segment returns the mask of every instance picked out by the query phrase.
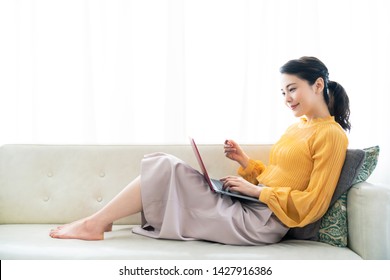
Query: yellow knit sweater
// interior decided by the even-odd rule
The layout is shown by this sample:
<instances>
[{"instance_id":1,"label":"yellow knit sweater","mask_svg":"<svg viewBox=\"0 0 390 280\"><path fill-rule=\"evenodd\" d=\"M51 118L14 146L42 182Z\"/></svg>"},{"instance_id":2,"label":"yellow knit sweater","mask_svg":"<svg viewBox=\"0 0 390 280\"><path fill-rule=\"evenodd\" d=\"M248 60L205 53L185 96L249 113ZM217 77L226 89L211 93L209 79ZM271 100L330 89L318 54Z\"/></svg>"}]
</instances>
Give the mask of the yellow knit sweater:
<instances>
[{"instance_id":1,"label":"yellow knit sweater","mask_svg":"<svg viewBox=\"0 0 390 280\"><path fill-rule=\"evenodd\" d=\"M266 203L283 224L289 227L302 227L319 219L324 215L328 208L334 191L338 181L345 158L349 140L339 124L335 122L334 117L328 117L309 121L303 118L297 123L289 127L286 132L271 149L269 165L265 166L262 162L251 159L245 169L239 168L238 173L247 180L255 184L262 184L266 186L260 194L259 200Z\"/></svg>"}]
</instances>

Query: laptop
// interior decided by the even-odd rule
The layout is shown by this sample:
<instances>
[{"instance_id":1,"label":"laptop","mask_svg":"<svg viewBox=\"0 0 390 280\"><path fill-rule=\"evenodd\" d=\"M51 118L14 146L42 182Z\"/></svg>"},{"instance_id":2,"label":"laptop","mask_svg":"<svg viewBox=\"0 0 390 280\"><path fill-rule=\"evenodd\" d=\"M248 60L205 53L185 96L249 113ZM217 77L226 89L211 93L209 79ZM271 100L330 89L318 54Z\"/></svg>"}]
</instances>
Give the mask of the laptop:
<instances>
[{"instance_id":1,"label":"laptop","mask_svg":"<svg viewBox=\"0 0 390 280\"><path fill-rule=\"evenodd\" d=\"M231 196L256 202L261 203L257 198L249 196L236 192L232 192L227 189L223 189L223 184L224 183L219 180L210 178L207 171L201 156L199 152L199 150L193 138L190 137L190 142L193 149L194 153L204 177L210 188L212 192Z\"/></svg>"}]
</instances>

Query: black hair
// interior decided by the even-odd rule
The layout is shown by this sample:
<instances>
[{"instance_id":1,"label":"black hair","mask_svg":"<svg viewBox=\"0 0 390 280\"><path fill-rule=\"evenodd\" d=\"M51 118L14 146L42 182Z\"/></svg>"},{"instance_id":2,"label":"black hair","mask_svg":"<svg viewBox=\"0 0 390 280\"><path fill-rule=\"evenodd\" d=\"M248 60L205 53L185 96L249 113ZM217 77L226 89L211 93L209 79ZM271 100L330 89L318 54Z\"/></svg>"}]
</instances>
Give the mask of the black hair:
<instances>
[{"instance_id":1,"label":"black hair","mask_svg":"<svg viewBox=\"0 0 390 280\"><path fill-rule=\"evenodd\" d=\"M314 57L305 56L298 59L290 60L279 69L282 74L288 74L295 75L304 80L308 81L311 86L316 82L318 78L322 78L324 82L324 88L323 93L324 99L328 107L330 113L344 130L348 131L352 128L349 119L350 113L348 96L344 88L339 83L329 80L329 75L328 70L324 63Z\"/></svg>"}]
</instances>

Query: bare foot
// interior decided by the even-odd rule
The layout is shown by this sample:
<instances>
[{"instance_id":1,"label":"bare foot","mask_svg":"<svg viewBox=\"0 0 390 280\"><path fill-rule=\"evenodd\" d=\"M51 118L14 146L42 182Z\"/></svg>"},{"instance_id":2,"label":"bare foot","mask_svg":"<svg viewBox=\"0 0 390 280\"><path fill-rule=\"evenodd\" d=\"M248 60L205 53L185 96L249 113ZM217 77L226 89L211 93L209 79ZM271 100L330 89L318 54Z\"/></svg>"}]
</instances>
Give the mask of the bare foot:
<instances>
[{"instance_id":1,"label":"bare foot","mask_svg":"<svg viewBox=\"0 0 390 280\"><path fill-rule=\"evenodd\" d=\"M104 228L105 233L106 232L111 232L112 231L113 223L112 223L108 225Z\"/></svg>"},{"instance_id":2,"label":"bare foot","mask_svg":"<svg viewBox=\"0 0 390 280\"><path fill-rule=\"evenodd\" d=\"M90 219L86 218L75 222L58 227L52 230L49 235L53 238L66 239L70 239L93 240L104 240L104 230L111 230L111 225L106 226L98 224L98 223Z\"/></svg>"},{"instance_id":3,"label":"bare foot","mask_svg":"<svg viewBox=\"0 0 390 280\"><path fill-rule=\"evenodd\" d=\"M106 227L105 225L104 232L110 232L112 231L113 223L108 224ZM57 227L56 230L59 230L74 223L81 222L82 220L78 220L80 221L73 222L69 224L63 225ZM86 219L82 219L84 220ZM53 229L52 231L54 231Z\"/></svg>"}]
</instances>

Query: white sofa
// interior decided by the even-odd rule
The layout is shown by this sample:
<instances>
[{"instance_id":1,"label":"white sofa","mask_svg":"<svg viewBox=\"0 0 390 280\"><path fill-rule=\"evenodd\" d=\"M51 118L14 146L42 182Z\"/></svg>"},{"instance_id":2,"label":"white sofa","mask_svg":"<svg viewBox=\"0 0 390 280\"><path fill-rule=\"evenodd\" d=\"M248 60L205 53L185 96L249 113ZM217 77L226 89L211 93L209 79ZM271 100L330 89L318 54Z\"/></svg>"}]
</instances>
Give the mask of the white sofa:
<instances>
[{"instance_id":1,"label":"white sofa","mask_svg":"<svg viewBox=\"0 0 390 280\"><path fill-rule=\"evenodd\" d=\"M348 197L348 247L340 248L320 242L301 240L285 240L277 244L261 246L232 246L202 241L187 241L157 240L133 234L131 230L132 226L140 223L140 214L119 220L114 226L114 230L105 234L105 241L60 240L50 238L48 234L51 228L86 216L96 211L105 204L139 173L141 160L144 154L160 151L172 154L186 161L194 167L198 167L190 145L20 145L5 145L0 148L0 259L6 260L17 259L152 259L264 259L272 260L289 259L390 259L390 188L365 182L357 184L350 189ZM236 174L237 164L224 158L222 145L200 145L200 150L213 177L221 177L228 174ZM271 145L242 145L250 156L267 162Z\"/></svg>"}]
</instances>

